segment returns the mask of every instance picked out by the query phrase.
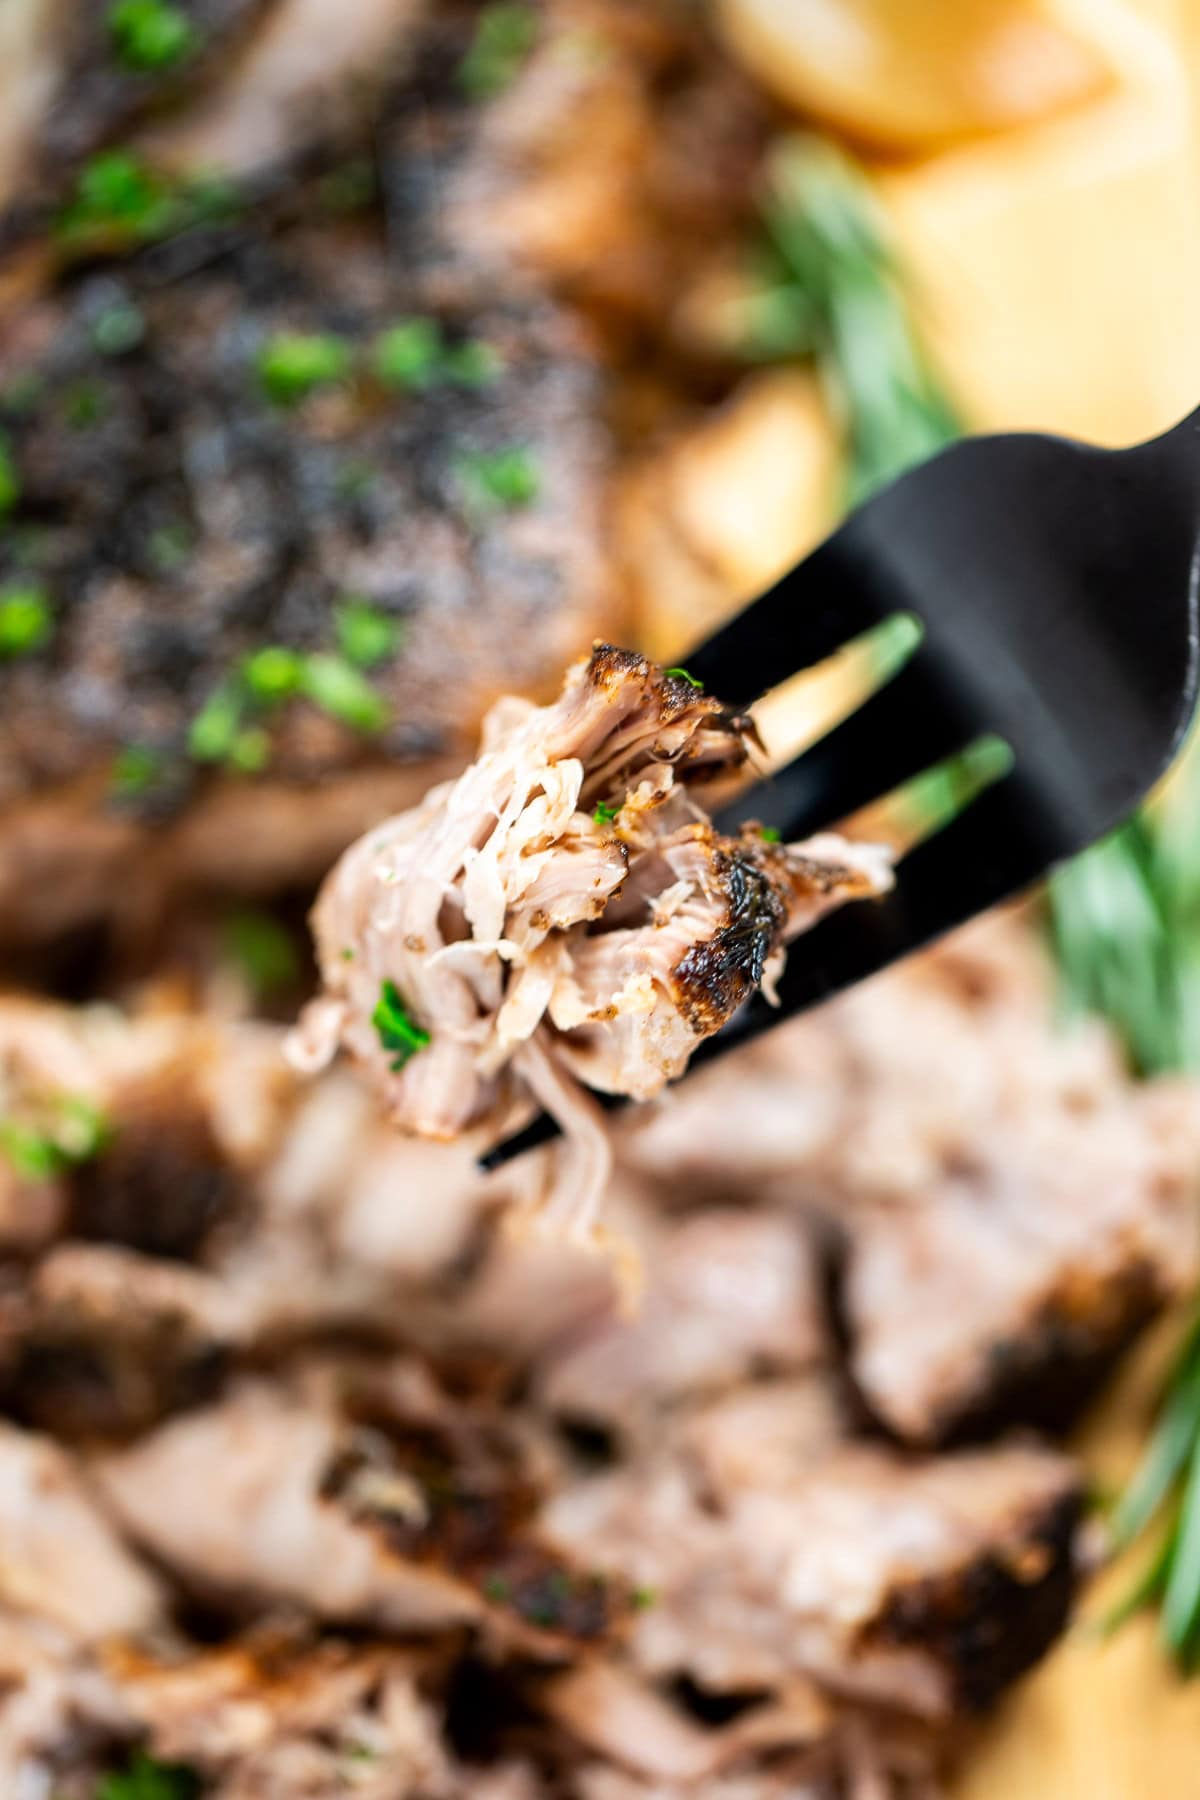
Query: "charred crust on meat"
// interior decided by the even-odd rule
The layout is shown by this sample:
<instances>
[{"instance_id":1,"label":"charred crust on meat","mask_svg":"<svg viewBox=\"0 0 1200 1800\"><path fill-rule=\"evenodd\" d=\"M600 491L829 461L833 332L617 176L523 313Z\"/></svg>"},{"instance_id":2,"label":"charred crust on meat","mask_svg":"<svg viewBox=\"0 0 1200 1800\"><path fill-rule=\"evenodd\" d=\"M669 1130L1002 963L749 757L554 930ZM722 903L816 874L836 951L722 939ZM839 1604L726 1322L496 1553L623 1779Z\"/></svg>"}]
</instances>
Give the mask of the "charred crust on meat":
<instances>
[{"instance_id":1,"label":"charred crust on meat","mask_svg":"<svg viewBox=\"0 0 1200 1800\"><path fill-rule=\"evenodd\" d=\"M204 1337L178 1312L163 1308L128 1312L119 1319L81 1306L33 1304L29 1318L12 1321L7 1342L0 1343L0 1411L30 1429L49 1432L72 1443L119 1442L131 1439L170 1415L210 1401L220 1389L231 1363L229 1348Z\"/></svg>"},{"instance_id":2,"label":"charred crust on meat","mask_svg":"<svg viewBox=\"0 0 1200 1800\"><path fill-rule=\"evenodd\" d=\"M534 1520L540 1496L508 1434L477 1423L467 1432L364 1413L322 1473L320 1498L343 1509L352 1520L371 1529L386 1550L404 1561L437 1568L475 1588L494 1613L530 1634L528 1646L552 1650L555 1642L593 1643L611 1636L632 1610L622 1585L602 1573L577 1568L538 1535Z\"/></svg>"},{"instance_id":3,"label":"charred crust on meat","mask_svg":"<svg viewBox=\"0 0 1200 1800\"><path fill-rule=\"evenodd\" d=\"M637 652L599 641L593 645L586 671L586 680L594 687L607 695L614 693L629 676L649 679L653 667L646 657Z\"/></svg>"},{"instance_id":4,"label":"charred crust on meat","mask_svg":"<svg viewBox=\"0 0 1200 1800\"><path fill-rule=\"evenodd\" d=\"M1049 1295L1020 1329L990 1343L977 1379L939 1409L931 1421L926 1441L938 1446L982 1440L1016 1424L1051 1430L1065 1430L1095 1393L1123 1353L1164 1304L1162 1272L1142 1258L1123 1268L1112 1282L1096 1281L1086 1291L1075 1281Z\"/></svg>"},{"instance_id":5,"label":"charred crust on meat","mask_svg":"<svg viewBox=\"0 0 1200 1800\"><path fill-rule=\"evenodd\" d=\"M199 1256L219 1229L227 1229L249 1214L250 1206L244 1174L233 1166L217 1142L205 1106L188 1087L188 1072L177 1065L128 1090L119 1103L119 1124L108 1146L72 1170L69 1180L70 1235L92 1241L116 1244L167 1260L191 1262Z\"/></svg>"},{"instance_id":6,"label":"charred crust on meat","mask_svg":"<svg viewBox=\"0 0 1200 1800\"><path fill-rule=\"evenodd\" d=\"M596 642L593 647L585 672L586 682L606 696L613 696L627 679L640 680L654 694L663 722L670 722L690 712L711 715L710 724L726 731L744 756L746 741L758 743L757 730L748 718L727 708L716 698L705 694L685 676L664 670L640 653L604 642ZM694 746L689 743L681 746L676 756L684 766L695 752Z\"/></svg>"},{"instance_id":7,"label":"charred crust on meat","mask_svg":"<svg viewBox=\"0 0 1200 1800\"><path fill-rule=\"evenodd\" d=\"M863 1650L916 1646L937 1658L947 1673L955 1706L973 1712L983 1711L1010 1682L1036 1663L1065 1628L1077 1582L1072 1550L1083 1507L1082 1491L1075 1489L1012 1521L1005 1548L985 1551L963 1568L907 1584L897 1589L860 1639Z\"/></svg>"},{"instance_id":8,"label":"charred crust on meat","mask_svg":"<svg viewBox=\"0 0 1200 1800\"><path fill-rule=\"evenodd\" d=\"M714 879L725 898L725 919L709 939L690 947L671 972L673 993L683 1017L695 1032L706 1035L718 1030L761 980L768 956L781 940L788 909L771 859L730 841L713 849L712 864Z\"/></svg>"}]
</instances>

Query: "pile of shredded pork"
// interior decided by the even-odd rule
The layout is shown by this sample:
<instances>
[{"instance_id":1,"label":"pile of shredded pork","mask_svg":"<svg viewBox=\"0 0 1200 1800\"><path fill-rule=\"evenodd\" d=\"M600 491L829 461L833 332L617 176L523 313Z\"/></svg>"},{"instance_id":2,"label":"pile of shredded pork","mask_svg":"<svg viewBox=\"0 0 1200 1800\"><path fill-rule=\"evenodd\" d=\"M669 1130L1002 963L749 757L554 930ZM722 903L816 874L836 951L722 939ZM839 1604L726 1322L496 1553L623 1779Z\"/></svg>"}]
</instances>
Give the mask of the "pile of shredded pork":
<instances>
[{"instance_id":1,"label":"pile of shredded pork","mask_svg":"<svg viewBox=\"0 0 1200 1800\"><path fill-rule=\"evenodd\" d=\"M619 1135L604 1215L640 1255L646 1290L635 1314L621 1307L617 1270L576 1243L515 1241L502 1222L523 1177L519 1164L483 1181L469 1139L442 1145L397 1134L352 1066L302 1082L281 1065L279 1028L209 1013L0 999L0 1075L6 1132L0 1182L0 1792L24 1800L88 1800L140 1755L186 1767L211 1800L705 1800L932 1800L967 1716L988 1707L1062 1632L1088 1548L1083 1471L1035 1430L1052 1392L1064 1417L1143 1321L1194 1283L1200 1123L1186 1084L1130 1084L1103 1029L1054 1036L1038 945L995 921L782 1029L671 1093Z\"/></svg>"},{"instance_id":2,"label":"pile of shredded pork","mask_svg":"<svg viewBox=\"0 0 1200 1800\"><path fill-rule=\"evenodd\" d=\"M882 892L891 882L886 852L828 834L787 845L752 825L733 838L717 832L697 796L747 763L753 724L731 713L682 670L662 670L637 653L600 644L568 671L561 697L545 708L509 696L497 702L484 724L480 755L462 775L433 789L422 804L379 825L346 852L323 887L312 917L324 994L308 1007L289 1047L295 1066L315 1072L343 1045L370 1074L394 1121L411 1133L445 1140L480 1122L504 1126L518 1101L531 1097L558 1121L577 1155L564 1159L547 1210L557 1226L586 1239L609 1169L606 1136L584 1088L646 1100L683 1072L697 1044L719 1030L760 983L769 995L790 941L843 901Z\"/></svg>"}]
</instances>

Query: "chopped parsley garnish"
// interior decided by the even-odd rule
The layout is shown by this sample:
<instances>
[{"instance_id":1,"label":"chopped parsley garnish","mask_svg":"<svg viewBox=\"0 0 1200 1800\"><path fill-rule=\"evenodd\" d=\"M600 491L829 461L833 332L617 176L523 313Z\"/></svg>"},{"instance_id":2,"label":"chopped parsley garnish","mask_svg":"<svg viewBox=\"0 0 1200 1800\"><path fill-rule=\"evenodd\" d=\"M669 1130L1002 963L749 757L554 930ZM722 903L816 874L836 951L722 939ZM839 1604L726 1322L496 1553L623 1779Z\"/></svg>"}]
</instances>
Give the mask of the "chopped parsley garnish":
<instances>
[{"instance_id":1,"label":"chopped parsley garnish","mask_svg":"<svg viewBox=\"0 0 1200 1800\"><path fill-rule=\"evenodd\" d=\"M226 921L224 935L226 949L232 960L238 964L256 998L266 999L292 986L299 976L299 961L293 939L285 927L268 913L253 909L244 909L235 913Z\"/></svg>"},{"instance_id":2,"label":"chopped parsley garnish","mask_svg":"<svg viewBox=\"0 0 1200 1800\"><path fill-rule=\"evenodd\" d=\"M260 380L267 397L275 404L286 406L298 404L319 387L338 381L348 375L351 359L350 347L344 339L334 334L280 333L269 340L259 353L257 366Z\"/></svg>"},{"instance_id":3,"label":"chopped parsley garnish","mask_svg":"<svg viewBox=\"0 0 1200 1800\"><path fill-rule=\"evenodd\" d=\"M531 504L540 492L540 474L536 460L528 450L515 446L488 452L473 452L460 457L456 466L471 505L485 510L518 508Z\"/></svg>"},{"instance_id":4,"label":"chopped parsley garnish","mask_svg":"<svg viewBox=\"0 0 1200 1800\"><path fill-rule=\"evenodd\" d=\"M107 15L108 30L117 56L128 68L140 72L153 72L175 67L193 53L199 42L198 34L184 11L169 0L113 0Z\"/></svg>"},{"instance_id":5,"label":"chopped parsley garnish","mask_svg":"<svg viewBox=\"0 0 1200 1800\"><path fill-rule=\"evenodd\" d=\"M59 234L69 240L116 236L144 242L169 230L179 217L178 204L167 183L127 150L113 149L94 155L80 170L73 196L56 221Z\"/></svg>"},{"instance_id":6,"label":"chopped parsley garnish","mask_svg":"<svg viewBox=\"0 0 1200 1800\"><path fill-rule=\"evenodd\" d=\"M8 1119L0 1119L0 1151L19 1175L31 1180L44 1180L91 1159L107 1144L111 1136L111 1128L105 1116L94 1104L77 1095L63 1095L55 1102L51 1116L35 1125Z\"/></svg>"},{"instance_id":7,"label":"chopped parsley garnish","mask_svg":"<svg viewBox=\"0 0 1200 1800\"><path fill-rule=\"evenodd\" d=\"M347 962L355 960L356 956L356 952L354 948L350 946L344 946L340 953L342 960Z\"/></svg>"},{"instance_id":8,"label":"chopped parsley garnish","mask_svg":"<svg viewBox=\"0 0 1200 1800\"><path fill-rule=\"evenodd\" d=\"M136 347L144 337L145 321L139 308L130 301L120 301L106 307L95 318L91 327L92 343L100 353L107 356L119 356Z\"/></svg>"},{"instance_id":9,"label":"chopped parsley garnish","mask_svg":"<svg viewBox=\"0 0 1200 1800\"><path fill-rule=\"evenodd\" d=\"M194 759L204 762L221 762L231 759L234 745L242 726L245 703L239 684L226 680L215 689L191 723L188 736L188 750Z\"/></svg>"},{"instance_id":10,"label":"chopped parsley garnish","mask_svg":"<svg viewBox=\"0 0 1200 1800\"><path fill-rule=\"evenodd\" d=\"M383 1048L392 1055L391 1070L398 1073L411 1057L430 1043L430 1034L411 1019L395 985L389 978L382 983L379 999L372 1014L372 1022Z\"/></svg>"},{"instance_id":11,"label":"chopped parsley garnish","mask_svg":"<svg viewBox=\"0 0 1200 1800\"><path fill-rule=\"evenodd\" d=\"M110 1773L100 1778L96 1790L96 1800L198 1800L201 1792L199 1778L184 1765L163 1763L139 1750L133 1754L124 1770Z\"/></svg>"},{"instance_id":12,"label":"chopped parsley garnish","mask_svg":"<svg viewBox=\"0 0 1200 1800\"><path fill-rule=\"evenodd\" d=\"M691 675L687 669L680 666L664 669L665 676L682 680L695 689L702 689L703 683Z\"/></svg>"},{"instance_id":13,"label":"chopped parsley garnish","mask_svg":"<svg viewBox=\"0 0 1200 1800\"><path fill-rule=\"evenodd\" d=\"M376 180L375 169L369 158L363 156L350 158L324 175L318 185L317 193L321 205L329 212L344 214L359 211L370 204L376 192Z\"/></svg>"},{"instance_id":14,"label":"chopped parsley garnish","mask_svg":"<svg viewBox=\"0 0 1200 1800\"><path fill-rule=\"evenodd\" d=\"M426 388L436 380L444 352L441 330L436 321L421 316L396 323L381 334L375 343L372 355L372 366L377 377L388 386L419 390Z\"/></svg>"},{"instance_id":15,"label":"chopped parsley garnish","mask_svg":"<svg viewBox=\"0 0 1200 1800\"><path fill-rule=\"evenodd\" d=\"M0 524L7 518L15 507L20 497L20 481L15 462L6 438L0 433Z\"/></svg>"},{"instance_id":16,"label":"chopped parsley garnish","mask_svg":"<svg viewBox=\"0 0 1200 1800\"><path fill-rule=\"evenodd\" d=\"M151 532L147 541L147 548L150 560L160 573L170 573L186 563L191 547L191 537L186 527L178 523L161 525Z\"/></svg>"},{"instance_id":17,"label":"chopped parsley garnish","mask_svg":"<svg viewBox=\"0 0 1200 1800\"><path fill-rule=\"evenodd\" d=\"M361 668L370 668L388 660L395 654L403 639L404 627L400 620L371 606L366 600L348 596L334 610L338 647L347 661Z\"/></svg>"},{"instance_id":18,"label":"chopped parsley garnish","mask_svg":"<svg viewBox=\"0 0 1200 1800\"><path fill-rule=\"evenodd\" d=\"M246 727L236 734L225 759L234 768L243 774L258 774L266 767L270 759L271 748L269 736L261 727Z\"/></svg>"},{"instance_id":19,"label":"chopped parsley garnish","mask_svg":"<svg viewBox=\"0 0 1200 1800\"><path fill-rule=\"evenodd\" d=\"M658 1597L656 1589L646 1586L638 1586L633 1589L630 1595L630 1602L635 1610L646 1610L657 1602Z\"/></svg>"},{"instance_id":20,"label":"chopped parsley garnish","mask_svg":"<svg viewBox=\"0 0 1200 1800\"><path fill-rule=\"evenodd\" d=\"M339 498L352 501L360 499L367 495L377 480L377 471L370 462L362 458L348 458L338 469L334 481L335 491Z\"/></svg>"},{"instance_id":21,"label":"chopped parsley garnish","mask_svg":"<svg viewBox=\"0 0 1200 1800\"><path fill-rule=\"evenodd\" d=\"M481 340L468 340L452 347L445 342L440 324L429 317L416 317L398 322L376 338L371 359L375 376L388 387L422 391L442 383L475 388L489 384L503 369L503 359L493 346Z\"/></svg>"},{"instance_id":22,"label":"chopped parsley garnish","mask_svg":"<svg viewBox=\"0 0 1200 1800\"><path fill-rule=\"evenodd\" d=\"M109 409L108 395L104 387L96 381L85 380L74 383L63 395L63 411L65 420L69 427L75 430L85 430L102 421Z\"/></svg>"},{"instance_id":23,"label":"chopped parsley garnish","mask_svg":"<svg viewBox=\"0 0 1200 1800\"><path fill-rule=\"evenodd\" d=\"M187 741L190 755L199 762L224 763L245 773L257 773L267 765L272 750L269 736L255 718L291 699L303 696L332 717L364 734L382 729L388 722L388 708L383 698L346 656L327 652L301 652L286 646L270 645L245 656L237 671L214 689L191 724Z\"/></svg>"},{"instance_id":24,"label":"chopped parsley garnish","mask_svg":"<svg viewBox=\"0 0 1200 1800\"><path fill-rule=\"evenodd\" d=\"M763 841L767 843L774 844L781 842L781 831L777 828L768 826L760 828L760 836Z\"/></svg>"},{"instance_id":25,"label":"chopped parsley garnish","mask_svg":"<svg viewBox=\"0 0 1200 1800\"><path fill-rule=\"evenodd\" d=\"M0 410L18 417L26 417L33 411L45 390L45 379L33 371L25 371L8 382L0 392Z\"/></svg>"},{"instance_id":26,"label":"chopped parsley garnish","mask_svg":"<svg viewBox=\"0 0 1200 1800\"><path fill-rule=\"evenodd\" d=\"M180 224L197 225L227 223L237 218L243 207L243 195L237 183L221 171L196 171L185 177L178 190L178 197L181 204Z\"/></svg>"},{"instance_id":27,"label":"chopped parsley garnish","mask_svg":"<svg viewBox=\"0 0 1200 1800\"><path fill-rule=\"evenodd\" d=\"M342 656L326 653L317 653L306 657L303 668L302 692L320 708L331 716L359 731L370 733L382 729L388 722L388 710L384 699L366 680L360 671Z\"/></svg>"},{"instance_id":28,"label":"chopped parsley garnish","mask_svg":"<svg viewBox=\"0 0 1200 1800\"><path fill-rule=\"evenodd\" d=\"M518 0L497 0L482 9L473 40L457 71L458 86L471 100L486 100L502 92L514 79L532 48L537 35L537 18L533 7Z\"/></svg>"},{"instance_id":29,"label":"chopped parsley garnish","mask_svg":"<svg viewBox=\"0 0 1200 1800\"><path fill-rule=\"evenodd\" d=\"M128 745L121 749L114 759L110 772L110 792L118 798L134 798L153 789L162 777L165 765L161 754L148 746Z\"/></svg>"},{"instance_id":30,"label":"chopped parsley garnish","mask_svg":"<svg viewBox=\"0 0 1200 1800\"><path fill-rule=\"evenodd\" d=\"M601 826L611 823L618 815L622 809L623 801L612 804L604 802L599 802L594 809L592 816L593 820L597 825Z\"/></svg>"},{"instance_id":31,"label":"chopped parsley garnish","mask_svg":"<svg viewBox=\"0 0 1200 1800\"><path fill-rule=\"evenodd\" d=\"M495 1603L504 1603L510 1598L511 1590L508 1580L502 1574L489 1574L484 1580L482 1590L486 1598Z\"/></svg>"},{"instance_id":32,"label":"chopped parsley garnish","mask_svg":"<svg viewBox=\"0 0 1200 1800\"><path fill-rule=\"evenodd\" d=\"M53 633L53 621L48 599L43 589L33 586L14 586L0 591L0 660L17 658L37 651L48 643Z\"/></svg>"},{"instance_id":33,"label":"chopped parsley garnish","mask_svg":"<svg viewBox=\"0 0 1200 1800\"><path fill-rule=\"evenodd\" d=\"M492 345L482 340L473 339L445 350L441 364L441 372L445 379L460 386L474 388L486 386L497 379L504 369L504 358Z\"/></svg>"},{"instance_id":34,"label":"chopped parsley garnish","mask_svg":"<svg viewBox=\"0 0 1200 1800\"><path fill-rule=\"evenodd\" d=\"M300 691L303 682L305 659L300 653L284 646L267 646L253 653L244 660L241 671L242 679L249 692L258 703L267 706L275 705Z\"/></svg>"}]
</instances>

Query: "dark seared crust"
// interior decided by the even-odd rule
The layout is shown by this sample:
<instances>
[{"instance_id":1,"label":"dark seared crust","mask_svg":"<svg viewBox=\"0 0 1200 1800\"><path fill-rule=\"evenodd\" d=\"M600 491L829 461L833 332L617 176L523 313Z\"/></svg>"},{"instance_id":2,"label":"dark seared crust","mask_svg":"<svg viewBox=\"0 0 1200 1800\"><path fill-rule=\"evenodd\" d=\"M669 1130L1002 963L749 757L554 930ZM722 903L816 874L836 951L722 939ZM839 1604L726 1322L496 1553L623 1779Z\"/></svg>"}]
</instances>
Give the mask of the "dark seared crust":
<instances>
[{"instance_id":1,"label":"dark seared crust","mask_svg":"<svg viewBox=\"0 0 1200 1800\"><path fill-rule=\"evenodd\" d=\"M630 1612L630 1597L618 1582L598 1572L582 1571L539 1539L533 1520L540 1497L509 1434L478 1424L457 1432L427 1423L404 1423L374 1413L358 1424L329 1465L320 1484L322 1497L374 1531L386 1549L403 1560L440 1570L475 1588L488 1603L498 1629L517 1634L524 1650L555 1655L572 1644L590 1644L609 1638Z\"/></svg>"},{"instance_id":2,"label":"dark seared crust","mask_svg":"<svg viewBox=\"0 0 1200 1800\"><path fill-rule=\"evenodd\" d=\"M91 1308L81 1302L50 1302L35 1298L8 1302L0 1312L0 1412L22 1424L72 1442L120 1441L136 1436L170 1414L208 1401L218 1392L230 1365L229 1348L206 1337L178 1310L139 1303L116 1314L108 1307Z\"/></svg>"},{"instance_id":3,"label":"dark seared crust","mask_svg":"<svg viewBox=\"0 0 1200 1800\"><path fill-rule=\"evenodd\" d=\"M229 1229L248 1215L254 1205L243 1173L233 1166L215 1139L206 1108L188 1091L186 1070L175 1066L120 1095L119 1122L107 1147L71 1171L68 1234L82 1239L115 1244L159 1258L187 1262L198 1260L217 1229Z\"/></svg>"},{"instance_id":4,"label":"dark seared crust","mask_svg":"<svg viewBox=\"0 0 1200 1800\"><path fill-rule=\"evenodd\" d=\"M635 651L597 640L593 645L586 672L588 681L603 694L610 694L616 691L628 677L650 680L654 667L647 658Z\"/></svg>"},{"instance_id":5,"label":"dark seared crust","mask_svg":"<svg viewBox=\"0 0 1200 1800\"><path fill-rule=\"evenodd\" d=\"M1066 1283L1008 1336L991 1342L975 1383L947 1397L921 1436L921 1444L938 1447L987 1439L1013 1425L1061 1431L1077 1417L1124 1352L1165 1303L1160 1271L1140 1260L1121 1271L1119 1279L1090 1298Z\"/></svg>"},{"instance_id":6,"label":"dark seared crust","mask_svg":"<svg viewBox=\"0 0 1200 1800\"><path fill-rule=\"evenodd\" d=\"M1078 1581L1071 1549L1082 1513L1083 1493L1077 1489L1012 1522L1003 1551L989 1551L965 1568L904 1586L896 1591L861 1637L862 1650L912 1646L937 1659L949 1673L955 1706L980 1712L1014 1679L1038 1661L1064 1628Z\"/></svg>"},{"instance_id":7,"label":"dark seared crust","mask_svg":"<svg viewBox=\"0 0 1200 1800\"><path fill-rule=\"evenodd\" d=\"M567 315L541 298L497 299L439 312L413 293L377 214L323 219L312 188L295 194L287 217L263 204L221 229L199 229L101 272L93 267L7 323L0 352L0 424L22 492L0 541L0 583L35 584L48 595L55 631L46 648L0 664L0 931L6 942L42 941L140 904L151 915L173 886L262 893L312 882L374 817L413 799L468 754L482 713L500 691L544 692L614 605L599 547L599 513L608 454L597 368ZM400 625L397 654L367 674L388 712L383 730L365 734L299 698L254 721L270 735L270 766L254 777L193 761L188 729L209 698L252 651L271 644L324 653L336 647L335 602L356 595ZM498 379L479 388L443 383L415 392L390 390L369 375L371 348L381 330L410 315L437 318L448 344L485 340L504 361ZM262 346L278 333L338 333L352 345L358 376L292 407L271 403L256 367ZM479 506L470 500L464 460L518 447L540 474L540 491L527 507ZM144 323L141 340L118 356L96 348L96 323L115 307L136 307ZM135 794L112 792L114 759L131 745L155 759L154 780ZM138 858L139 883L120 880Z\"/></svg>"},{"instance_id":8,"label":"dark seared crust","mask_svg":"<svg viewBox=\"0 0 1200 1800\"><path fill-rule=\"evenodd\" d=\"M370 238L336 244L287 232L275 240L251 236L181 288L138 278L84 280L68 292L64 309L24 324L41 346L15 344L8 373L32 372L43 385L34 406L0 411L23 493L0 550L0 580L35 580L48 590L57 620L53 646L0 670L3 756L0 796L71 779L132 742L158 752L167 768L144 805L157 814L186 800L198 774L185 755L189 723L243 655L268 643L327 650L333 645L332 604L354 591L403 624L402 651L373 677L392 722L371 739L299 702L271 721L272 773L307 781L379 758L421 759L462 747L491 694L544 681L598 606L592 520L602 456L590 369L566 320L542 303L498 305L485 314L441 320L448 339L486 338L508 363L494 385L395 395L367 382L290 408L273 405L261 392L255 357L274 333L341 331L366 356L373 336L406 308ZM543 492L530 508L473 513L463 494L462 458L518 444L541 469ZM107 308L135 303L146 321L142 343L121 358L101 355L90 335ZM97 417L74 425L81 394Z\"/></svg>"},{"instance_id":9,"label":"dark seared crust","mask_svg":"<svg viewBox=\"0 0 1200 1800\"><path fill-rule=\"evenodd\" d=\"M751 720L732 713L717 699L702 692L683 675L662 669L639 652L597 640L593 646L586 673L588 681L601 693L611 696L630 678L640 679L655 702L661 722L669 723L687 713L709 714L713 727L727 731L731 745L731 762L738 763L745 759L747 741L753 741L755 728Z\"/></svg>"},{"instance_id":10,"label":"dark seared crust","mask_svg":"<svg viewBox=\"0 0 1200 1800\"><path fill-rule=\"evenodd\" d=\"M717 840L712 857L713 875L725 898L725 920L711 938L690 947L672 971L672 991L683 1017L699 1035L716 1032L761 981L768 956L780 944L787 917L786 888L781 859L733 840Z\"/></svg>"}]
</instances>

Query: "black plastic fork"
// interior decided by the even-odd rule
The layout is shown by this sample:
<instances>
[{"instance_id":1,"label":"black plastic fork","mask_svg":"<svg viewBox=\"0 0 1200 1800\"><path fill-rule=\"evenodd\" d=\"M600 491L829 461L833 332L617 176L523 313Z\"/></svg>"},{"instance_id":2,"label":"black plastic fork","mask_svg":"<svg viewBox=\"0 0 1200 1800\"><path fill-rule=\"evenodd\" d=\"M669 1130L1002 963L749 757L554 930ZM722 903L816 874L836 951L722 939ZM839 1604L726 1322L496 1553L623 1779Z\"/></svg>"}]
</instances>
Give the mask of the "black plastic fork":
<instances>
[{"instance_id":1,"label":"black plastic fork","mask_svg":"<svg viewBox=\"0 0 1200 1800\"><path fill-rule=\"evenodd\" d=\"M865 503L816 551L685 659L689 673L724 700L742 706L898 613L913 615L923 628L919 646L897 675L781 772L745 792L717 821L727 831L753 816L794 840L833 824L984 736L999 736L1012 752L1011 767L958 815L903 856L890 894L837 911L806 934L787 961L774 1008L759 993L691 1058L691 1069L877 971L1021 890L1104 835L1136 807L1168 766L1190 722L1196 697L1200 513L1200 416L1198 411L1163 436L1131 449L1109 452L1061 438L1028 434L964 439ZM482 1159L489 1169L556 1134L544 1115Z\"/></svg>"}]
</instances>

